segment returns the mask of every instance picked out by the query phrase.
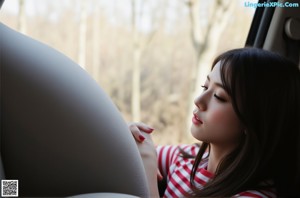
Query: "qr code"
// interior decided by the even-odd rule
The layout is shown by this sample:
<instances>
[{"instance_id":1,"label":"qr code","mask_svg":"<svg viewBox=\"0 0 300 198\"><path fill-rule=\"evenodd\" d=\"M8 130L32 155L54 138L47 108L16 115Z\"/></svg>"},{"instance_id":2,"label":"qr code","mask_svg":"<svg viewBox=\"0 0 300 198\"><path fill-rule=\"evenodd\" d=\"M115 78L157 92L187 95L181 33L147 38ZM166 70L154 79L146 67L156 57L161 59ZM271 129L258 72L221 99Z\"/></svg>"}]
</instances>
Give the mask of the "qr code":
<instances>
[{"instance_id":1,"label":"qr code","mask_svg":"<svg viewBox=\"0 0 300 198\"><path fill-rule=\"evenodd\" d=\"M1 196L4 197L18 197L18 180L1 180Z\"/></svg>"}]
</instances>

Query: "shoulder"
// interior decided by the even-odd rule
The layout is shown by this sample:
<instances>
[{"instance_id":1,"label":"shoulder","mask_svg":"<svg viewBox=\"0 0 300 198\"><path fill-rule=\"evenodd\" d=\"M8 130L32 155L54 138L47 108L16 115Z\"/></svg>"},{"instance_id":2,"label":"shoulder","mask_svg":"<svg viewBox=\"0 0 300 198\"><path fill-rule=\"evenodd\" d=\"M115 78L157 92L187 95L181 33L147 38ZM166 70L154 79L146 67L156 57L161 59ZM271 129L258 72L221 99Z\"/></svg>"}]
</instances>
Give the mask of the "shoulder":
<instances>
[{"instance_id":1,"label":"shoulder","mask_svg":"<svg viewBox=\"0 0 300 198\"><path fill-rule=\"evenodd\" d=\"M247 198L245 197L254 198L252 197L259 198L276 198L277 196L275 190L271 189L267 190L250 190L239 193L236 195L232 197L243 197Z\"/></svg>"},{"instance_id":2,"label":"shoulder","mask_svg":"<svg viewBox=\"0 0 300 198\"><path fill-rule=\"evenodd\" d=\"M194 144L190 145L183 144L179 145L171 145L157 146L156 149L158 156L163 156L168 158L172 158L173 160L178 158L179 157L188 158L192 158L196 157L200 147L198 145Z\"/></svg>"},{"instance_id":3,"label":"shoulder","mask_svg":"<svg viewBox=\"0 0 300 198\"><path fill-rule=\"evenodd\" d=\"M262 189L254 190L249 190L239 193L233 197L249 197L266 198L276 198L277 196L276 190L275 190L274 186L274 182L271 180L266 180L261 182L260 181L259 186L263 188Z\"/></svg>"},{"instance_id":4,"label":"shoulder","mask_svg":"<svg viewBox=\"0 0 300 198\"><path fill-rule=\"evenodd\" d=\"M193 145L180 145L178 146L178 150L192 156L196 156L198 152L200 147L196 144L191 144Z\"/></svg>"},{"instance_id":5,"label":"shoulder","mask_svg":"<svg viewBox=\"0 0 300 198\"><path fill-rule=\"evenodd\" d=\"M171 152L175 154L180 154L180 152L184 152L190 155L192 155L196 156L196 155L199 150L199 146L195 144L191 145L182 144L180 145L166 145L160 146L160 145L156 147L157 152Z\"/></svg>"}]
</instances>

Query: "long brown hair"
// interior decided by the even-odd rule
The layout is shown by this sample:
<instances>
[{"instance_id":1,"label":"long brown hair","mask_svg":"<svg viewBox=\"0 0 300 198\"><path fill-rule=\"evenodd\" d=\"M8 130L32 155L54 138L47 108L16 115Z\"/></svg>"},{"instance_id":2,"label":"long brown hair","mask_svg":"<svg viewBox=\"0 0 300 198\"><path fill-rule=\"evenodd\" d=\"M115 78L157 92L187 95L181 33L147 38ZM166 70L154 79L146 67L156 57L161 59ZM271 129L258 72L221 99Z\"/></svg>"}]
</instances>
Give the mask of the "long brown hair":
<instances>
[{"instance_id":1,"label":"long brown hair","mask_svg":"<svg viewBox=\"0 0 300 198\"><path fill-rule=\"evenodd\" d=\"M300 72L296 65L278 54L255 48L243 48L229 51L220 55L214 60L213 66L220 61L221 67L221 77L223 85L228 93L231 97L233 107L240 120L244 126L246 132L237 148L223 159L220 163L213 179L207 183L203 189L196 189L194 180L197 168L205 152L209 146L209 143L203 142L197 155L195 161L192 171L190 180L193 190L192 196L231 196L247 190L257 190L261 188L267 188L260 185L262 181L272 180L275 186L266 186L275 188L279 196L300 196L299 189L300 185L299 181L300 157L300 119Z\"/></svg>"}]
</instances>

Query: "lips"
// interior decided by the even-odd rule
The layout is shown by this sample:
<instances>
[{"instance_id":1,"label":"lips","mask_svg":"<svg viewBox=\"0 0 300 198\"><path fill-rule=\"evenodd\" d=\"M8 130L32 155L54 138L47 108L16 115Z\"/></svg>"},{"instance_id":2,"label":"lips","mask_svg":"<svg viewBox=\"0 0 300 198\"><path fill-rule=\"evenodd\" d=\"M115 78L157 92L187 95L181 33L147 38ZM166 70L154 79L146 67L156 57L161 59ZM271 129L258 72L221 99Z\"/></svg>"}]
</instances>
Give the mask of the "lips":
<instances>
[{"instance_id":1,"label":"lips","mask_svg":"<svg viewBox=\"0 0 300 198\"><path fill-rule=\"evenodd\" d=\"M192 122L196 125L197 125L203 124L203 122L194 112L194 115L192 119Z\"/></svg>"}]
</instances>

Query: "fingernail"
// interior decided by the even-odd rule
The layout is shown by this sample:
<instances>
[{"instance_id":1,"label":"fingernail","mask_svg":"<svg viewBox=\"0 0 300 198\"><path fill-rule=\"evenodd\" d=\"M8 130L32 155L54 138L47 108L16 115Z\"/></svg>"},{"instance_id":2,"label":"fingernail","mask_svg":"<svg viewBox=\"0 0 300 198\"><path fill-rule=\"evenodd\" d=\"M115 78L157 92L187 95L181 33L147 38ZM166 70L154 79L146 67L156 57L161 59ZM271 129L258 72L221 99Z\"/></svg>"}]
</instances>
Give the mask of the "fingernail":
<instances>
[{"instance_id":1,"label":"fingernail","mask_svg":"<svg viewBox=\"0 0 300 198\"><path fill-rule=\"evenodd\" d=\"M139 139L142 141L146 140L145 139L145 137L141 135L139 135Z\"/></svg>"},{"instance_id":2,"label":"fingernail","mask_svg":"<svg viewBox=\"0 0 300 198\"><path fill-rule=\"evenodd\" d=\"M149 132L153 132L154 128L150 127L148 127L149 131Z\"/></svg>"},{"instance_id":3,"label":"fingernail","mask_svg":"<svg viewBox=\"0 0 300 198\"><path fill-rule=\"evenodd\" d=\"M163 180L163 176L159 175L157 176L159 181L162 181Z\"/></svg>"}]
</instances>

